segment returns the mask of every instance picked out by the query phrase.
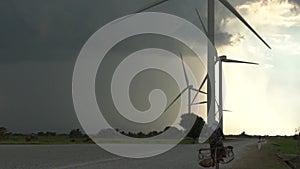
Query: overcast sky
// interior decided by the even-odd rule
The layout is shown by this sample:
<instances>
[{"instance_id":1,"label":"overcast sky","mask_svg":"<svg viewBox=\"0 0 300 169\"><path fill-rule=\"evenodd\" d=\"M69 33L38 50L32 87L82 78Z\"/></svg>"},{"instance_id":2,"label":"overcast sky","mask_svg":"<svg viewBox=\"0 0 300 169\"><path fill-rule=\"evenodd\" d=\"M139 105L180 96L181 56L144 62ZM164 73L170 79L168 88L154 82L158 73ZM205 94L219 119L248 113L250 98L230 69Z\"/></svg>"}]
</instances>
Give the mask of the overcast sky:
<instances>
[{"instance_id":1,"label":"overcast sky","mask_svg":"<svg viewBox=\"0 0 300 169\"><path fill-rule=\"evenodd\" d=\"M88 38L96 31L107 23L131 12L152 1L148 0L113 0L107 1L89 0L60 0L36 1L32 0L18 1L0 1L0 19L1 23L0 32L0 75L1 79L0 88L0 126L4 126L14 132L23 132L50 131L64 132L80 127L72 102L72 75L75 62L80 50ZM234 111L225 113L225 134L238 134L244 131L250 134L268 134L272 135L281 134L293 135L296 127L300 126L300 103L299 99L300 93L300 72L299 68L300 62L300 33L300 10L298 5L299 1L285 0L230 0L246 19L266 40L271 45L272 50L268 49L223 6L217 2L216 15L216 42L219 55L225 54L231 58L259 62L261 66L233 65L226 65L224 70L226 85L225 108ZM173 0L151 10L175 14L188 20L201 27L194 12L195 5L199 8L201 14L206 22L206 1L200 0Z\"/></svg>"}]
</instances>

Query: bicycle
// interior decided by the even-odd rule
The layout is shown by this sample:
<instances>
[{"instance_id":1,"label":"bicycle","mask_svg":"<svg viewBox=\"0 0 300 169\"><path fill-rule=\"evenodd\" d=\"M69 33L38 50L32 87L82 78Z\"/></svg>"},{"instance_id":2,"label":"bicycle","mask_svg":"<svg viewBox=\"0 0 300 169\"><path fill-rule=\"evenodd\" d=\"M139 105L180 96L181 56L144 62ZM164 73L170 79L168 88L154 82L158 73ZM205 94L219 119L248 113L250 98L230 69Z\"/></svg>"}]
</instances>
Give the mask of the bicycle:
<instances>
[{"instance_id":1,"label":"bicycle","mask_svg":"<svg viewBox=\"0 0 300 169\"><path fill-rule=\"evenodd\" d=\"M207 148L199 149L198 158L200 162L199 163L201 166L206 167L215 167L215 169L219 169L219 165L222 164L227 164L231 162L234 158L233 146L228 146L226 147ZM206 165L203 163L201 164L205 159L207 163L207 165Z\"/></svg>"}]
</instances>

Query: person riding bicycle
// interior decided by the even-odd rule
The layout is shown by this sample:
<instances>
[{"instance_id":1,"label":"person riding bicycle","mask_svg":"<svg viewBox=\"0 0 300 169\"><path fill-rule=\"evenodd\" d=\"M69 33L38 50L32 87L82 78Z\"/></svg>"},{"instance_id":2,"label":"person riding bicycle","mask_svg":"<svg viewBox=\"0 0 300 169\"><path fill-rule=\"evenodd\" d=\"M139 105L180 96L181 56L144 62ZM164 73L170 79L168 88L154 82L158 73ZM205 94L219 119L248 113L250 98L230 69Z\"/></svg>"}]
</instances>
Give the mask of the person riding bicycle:
<instances>
[{"instance_id":1,"label":"person riding bicycle","mask_svg":"<svg viewBox=\"0 0 300 169\"><path fill-rule=\"evenodd\" d=\"M226 157L226 153L225 148L223 144L223 139L225 139L223 132L221 128L218 123L217 121L213 122L207 126L208 132L206 132L211 134L208 140L209 144L210 144L211 158L202 160L199 164L204 167L212 167L217 163L220 161L223 161L223 158ZM216 159L215 156L215 155L217 155Z\"/></svg>"},{"instance_id":2,"label":"person riding bicycle","mask_svg":"<svg viewBox=\"0 0 300 169\"><path fill-rule=\"evenodd\" d=\"M208 140L210 145L211 151L211 157L213 160L217 159L218 160L217 162L222 161L225 156L226 158L226 152L224 146L223 141L225 138L223 131L219 125L220 124L215 123L214 125L213 123L213 128L215 128L214 132L212 134L209 138ZM216 159L215 157L215 155L217 155ZM218 152L215 152L216 151Z\"/></svg>"}]
</instances>

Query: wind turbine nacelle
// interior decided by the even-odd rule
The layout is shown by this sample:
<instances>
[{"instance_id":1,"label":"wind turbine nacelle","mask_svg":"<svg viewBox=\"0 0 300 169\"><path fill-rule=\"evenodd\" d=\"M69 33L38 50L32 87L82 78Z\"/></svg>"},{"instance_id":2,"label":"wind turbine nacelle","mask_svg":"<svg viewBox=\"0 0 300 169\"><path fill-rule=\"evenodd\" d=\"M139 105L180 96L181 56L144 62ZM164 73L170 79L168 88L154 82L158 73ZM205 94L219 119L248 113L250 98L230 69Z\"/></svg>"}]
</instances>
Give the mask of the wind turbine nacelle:
<instances>
[{"instance_id":1,"label":"wind turbine nacelle","mask_svg":"<svg viewBox=\"0 0 300 169\"><path fill-rule=\"evenodd\" d=\"M227 59L227 56L225 55L223 55L219 57L219 60L222 61Z\"/></svg>"}]
</instances>

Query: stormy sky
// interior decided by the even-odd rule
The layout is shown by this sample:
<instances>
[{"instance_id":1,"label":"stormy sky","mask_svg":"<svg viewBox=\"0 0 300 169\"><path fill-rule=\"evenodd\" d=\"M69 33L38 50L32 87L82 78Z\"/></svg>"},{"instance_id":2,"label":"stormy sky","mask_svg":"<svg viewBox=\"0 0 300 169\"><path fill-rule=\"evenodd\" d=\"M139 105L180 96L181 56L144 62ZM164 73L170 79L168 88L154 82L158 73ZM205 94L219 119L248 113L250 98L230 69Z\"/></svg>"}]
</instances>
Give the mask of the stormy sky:
<instances>
[{"instance_id":1,"label":"stormy sky","mask_svg":"<svg viewBox=\"0 0 300 169\"><path fill-rule=\"evenodd\" d=\"M143 1L138 0L132 1L88 1L78 0L74 1L62 0L55 1L1 1L1 13L0 17L1 23L0 57L1 66L0 71L2 79L1 88L1 114L0 112L1 125L6 127L13 132L23 132L27 133L39 131L49 131L65 132L71 129L80 127L73 107L72 96L72 78L74 65L81 48L93 33L106 24L118 18L131 13L151 1L147 0ZM189 2L188 5L179 1L169 3L157 8L157 11L163 11L179 15L190 20L195 20L194 13L186 12L194 10L194 6L202 6L200 1Z\"/></svg>"},{"instance_id":2,"label":"stormy sky","mask_svg":"<svg viewBox=\"0 0 300 169\"><path fill-rule=\"evenodd\" d=\"M152 1L148 0L116 0L104 1L92 0L88 1L80 0L46 0L40 1L36 0L18 1L14 0L8 1L2 0L0 4L0 75L1 79L0 88L0 126L4 126L14 132L23 132L27 133L39 131L46 131L67 132L71 129L80 127L73 107L72 96L72 77L74 65L81 48L92 34L106 24L135 10ZM216 40L217 48L220 54L226 54L238 59L245 59L262 63L259 68L236 66L226 66L224 71L226 79L226 108L231 109L234 113L225 115L225 132L230 133L237 133L245 131L251 134L293 134L293 130L300 125L298 104L300 82L295 77L300 74L296 66L300 64L299 58L300 52L296 47L299 42L295 36L300 30L299 7L300 1L284 0L231 0L231 2L272 46L273 50L269 51L223 6L219 3L216 4ZM206 8L207 2L203 0L172 0L148 11L158 11L177 15L190 21L202 29L193 8L198 7L205 22L207 12ZM271 119L282 126L277 127L262 120L254 124L242 124L245 116L257 122L257 119ZM267 13L269 17L262 19ZM261 130L260 126L268 126ZM286 57L291 59L287 62ZM282 118L285 114L286 119Z\"/></svg>"}]
</instances>

